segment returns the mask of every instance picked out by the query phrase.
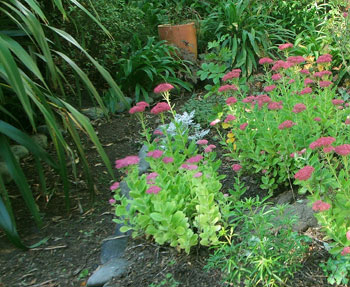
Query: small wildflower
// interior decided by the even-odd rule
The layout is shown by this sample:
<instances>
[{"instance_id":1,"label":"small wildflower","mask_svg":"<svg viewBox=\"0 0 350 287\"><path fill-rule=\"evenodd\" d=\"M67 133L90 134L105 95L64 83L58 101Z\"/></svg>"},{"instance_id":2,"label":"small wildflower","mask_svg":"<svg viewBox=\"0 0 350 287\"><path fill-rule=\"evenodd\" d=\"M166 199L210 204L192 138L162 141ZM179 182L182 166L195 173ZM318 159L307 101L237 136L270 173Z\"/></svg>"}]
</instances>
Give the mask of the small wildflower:
<instances>
[{"instance_id":1,"label":"small wildflower","mask_svg":"<svg viewBox=\"0 0 350 287\"><path fill-rule=\"evenodd\" d=\"M155 135L164 135L164 134L161 130L157 129L152 133Z\"/></svg>"},{"instance_id":2,"label":"small wildflower","mask_svg":"<svg viewBox=\"0 0 350 287\"><path fill-rule=\"evenodd\" d=\"M120 187L120 183L119 182L115 182L110 186L110 190L113 191L119 188Z\"/></svg>"},{"instance_id":3,"label":"small wildflower","mask_svg":"<svg viewBox=\"0 0 350 287\"><path fill-rule=\"evenodd\" d=\"M328 147L324 147L323 150L324 153L329 153L333 151L334 151L335 148L332 146L326 146Z\"/></svg>"},{"instance_id":4,"label":"small wildflower","mask_svg":"<svg viewBox=\"0 0 350 287\"><path fill-rule=\"evenodd\" d=\"M238 89L235 85L231 84L233 85L224 85L220 87L219 86L218 92L222 92L226 91L231 90L237 91Z\"/></svg>"},{"instance_id":5,"label":"small wildflower","mask_svg":"<svg viewBox=\"0 0 350 287\"><path fill-rule=\"evenodd\" d=\"M167 164L167 163L171 163L175 160L171 157L164 157L162 160L163 162Z\"/></svg>"},{"instance_id":6,"label":"small wildflower","mask_svg":"<svg viewBox=\"0 0 350 287\"><path fill-rule=\"evenodd\" d=\"M136 103L136 106L140 106L149 107L149 104L147 102L143 101Z\"/></svg>"},{"instance_id":7,"label":"small wildflower","mask_svg":"<svg viewBox=\"0 0 350 287\"><path fill-rule=\"evenodd\" d=\"M205 153L212 152L212 150L216 148L216 146L212 144L208 146L204 149L204 151Z\"/></svg>"},{"instance_id":8,"label":"small wildflower","mask_svg":"<svg viewBox=\"0 0 350 287\"><path fill-rule=\"evenodd\" d=\"M314 168L311 166L305 166L305 167L299 170L294 176L294 178L302 181L307 180L309 179L314 171Z\"/></svg>"},{"instance_id":9,"label":"small wildflower","mask_svg":"<svg viewBox=\"0 0 350 287\"><path fill-rule=\"evenodd\" d=\"M350 230L346 232L346 236L347 240L349 240L350 242Z\"/></svg>"},{"instance_id":10,"label":"small wildflower","mask_svg":"<svg viewBox=\"0 0 350 287\"><path fill-rule=\"evenodd\" d=\"M148 180L150 180L155 178L159 176L159 174L155 172L153 172L149 174L146 176L147 181Z\"/></svg>"},{"instance_id":11,"label":"small wildflower","mask_svg":"<svg viewBox=\"0 0 350 287\"><path fill-rule=\"evenodd\" d=\"M160 190L161 192L161 188L155 185L154 185L150 187L146 190L146 193L151 194L158 194L159 192Z\"/></svg>"},{"instance_id":12,"label":"small wildflower","mask_svg":"<svg viewBox=\"0 0 350 287\"><path fill-rule=\"evenodd\" d=\"M295 82L295 80L294 79L290 79L288 82L288 84L291 84Z\"/></svg>"},{"instance_id":13,"label":"small wildflower","mask_svg":"<svg viewBox=\"0 0 350 287\"><path fill-rule=\"evenodd\" d=\"M334 150L338 155L346 156L350 154L350 144L344 144L342 145L336 146Z\"/></svg>"},{"instance_id":14,"label":"small wildflower","mask_svg":"<svg viewBox=\"0 0 350 287\"><path fill-rule=\"evenodd\" d=\"M331 208L330 204L327 203L322 201L323 200L317 200L317 201L313 203L312 208L315 211L325 211Z\"/></svg>"},{"instance_id":15,"label":"small wildflower","mask_svg":"<svg viewBox=\"0 0 350 287\"><path fill-rule=\"evenodd\" d=\"M256 97L254 96L249 96L245 98L241 101L244 103L253 103L255 101Z\"/></svg>"},{"instance_id":16,"label":"small wildflower","mask_svg":"<svg viewBox=\"0 0 350 287\"><path fill-rule=\"evenodd\" d=\"M306 61L307 60L303 57L301 56L291 56L287 58L287 61L290 62L297 64L299 64Z\"/></svg>"},{"instance_id":17,"label":"small wildflower","mask_svg":"<svg viewBox=\"0 0 350 287\"><path fill-rule=\"evenodd\" d=\"M347 125L350 125L350 119L348 117L345 121L346 126Z\"/></svg>"},{"instance_id":18,"label":"small wildflower","mask_svg":"<svg viewBox=\"0 0 350 287\"><path fill-rule=\"evenodd\" d=\"M232 169L236 172L237 172L242 169L242 166L239 164L234 164L233 166L232 164Z\"/></svg>"},{"instance_id":19,"label":"small wildflower","mask_svg":"<svg viewBox=\"0 0 350 287\"><path fill-rule=\"evenodd\" d=\"M174 88L174 86L168 83L163 83L159 84L154 90L154 93L161 93L166 92Z\"/></svg>"},{"instance_id":20,"label":"small wildflower","mask_svg":"<svg viewBox=\"0 0 350 287\"><path fill-rule=\"evenodd\" d=\"M326 70L322 71L316 72L312 75L317 78L321 78L326 75L331 75L333 74L329 71Z\"/></svg>"},{"instance_id":21,"label":"small wildflower","mask_svg":"<svg viewBox=\"0 0 350 287\"><path fill-rule=\"evenodd\" d=\"M343 15L344 18L348 17L348 12L344 12Z\"/></svg>"},{"instance_id":22,"label":"small wildflower","mask_svg":"<svg viewBox=\"0 0 350 287\"><path fill-rule=\"evenodd\" d=\"M315 117L313 120L317 122L320 122L321 120L321 118L319 117Z\"/></svg>"},{"instance_id":23,"label":"small wildflower","mask_svg":"<svg viewBox=\"0 0 350 287\"><path fill-rule=\"evenodd\" d=\"M265 174L269 171L267 169L263 169L262 172L264 174Z\"/></svg>"},{"instance_id":24,"label":"small wildflower","mask_svg":"<svg viewBox=\"0 0 350 287\"><path fill-rule=\"evenodd\" d=\"M151 109L151 113L153 114L157 114L167 111L171 110L170 105L169 107L168 103L164 102L161 102L159 103Z\"/></svg>"},{"instance_id":25,"label":"small wildflower","mask_svg":"<svg viewBox=\"0 0 350 287\"><path fill-rule=\"evenodd\" d=\"M224 75L222 79L224 81L226 81L233 78L239 78L240 76L241 70L239 69L235 69L231 71Z\"/></svg>"}]
</instances>

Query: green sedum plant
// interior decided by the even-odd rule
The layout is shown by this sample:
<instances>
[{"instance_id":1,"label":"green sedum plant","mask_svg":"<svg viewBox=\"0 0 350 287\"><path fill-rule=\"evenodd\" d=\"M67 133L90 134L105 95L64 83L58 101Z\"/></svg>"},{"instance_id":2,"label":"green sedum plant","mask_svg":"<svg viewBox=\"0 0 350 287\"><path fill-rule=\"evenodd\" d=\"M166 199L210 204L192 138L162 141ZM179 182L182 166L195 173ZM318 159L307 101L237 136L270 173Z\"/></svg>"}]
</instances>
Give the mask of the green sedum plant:
<instances>
[{"instance_id":1,"label":"green sedum plant","mask_svg":"<svg viewBox=\"0 0 350 287\"><path fill-rule=\"evenodd\" d=\"M227 242L220 245L210 257L205 268L209 270L218 268L225 274L223 279L225 283L248 286L280 286L285 284L301 266L301 262L308 248L306 243L311 240L291 230L295 220L286 210L285 206L268 207L264 202L257 197L240 201L236 201L229 215L231 219L230 225L223 233L227 240Z\"/></svg>"},{"instance_id":2,"label":"green sedum plant","mask_svg":"<svg viewBox=\"0 0 350 287\"><path fill-rule=\"evenodd\" d=\"M189 140L188 131L181 122L186 121L172 120L169 126L173 125L174 132L170 133L168 127L165 123L165 112L170 111L175 120L177 116L170 105L169 91L173 86L169 84L161 84L154 91L162 92L166 102L159 103L152 109L151 113L160 115L164 127L160 130L156 130L154 134L163 135L163 140L157 138L151 141L151 136L145 123L143 113L147 104L141 102L131 109L130 113L135 114L141 121L147 146L149 151L146 158L150 165L149 173L140 176L137 166L139 159L135 156L122 159L116 161L116 168L125 168L127 172L126 182L130 190L128 198L117 190L114 198L118 203L116 207L117 222L125 224L120 231L125 232L129 230L133 230L133 236L144 234L148 237L152 237L159 244L168 244L189 253L192 246L199 244L209 246L219 244L219 233L223 224L222 210L227 208L228 199L220 192L221 186L220 180L225 176L219 176L217 171L222 161L215 159L214 145L209 145L207 140Z\"/></svg>"}]
</instances>

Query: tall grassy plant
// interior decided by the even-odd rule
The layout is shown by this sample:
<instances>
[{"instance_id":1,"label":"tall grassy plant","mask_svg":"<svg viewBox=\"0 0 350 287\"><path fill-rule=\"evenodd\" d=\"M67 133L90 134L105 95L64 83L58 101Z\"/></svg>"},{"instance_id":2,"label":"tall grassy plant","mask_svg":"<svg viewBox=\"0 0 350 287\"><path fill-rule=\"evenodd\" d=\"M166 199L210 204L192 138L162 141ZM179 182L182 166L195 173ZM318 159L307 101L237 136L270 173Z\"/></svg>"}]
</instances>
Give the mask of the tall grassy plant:
<instances>
[{"instance_id":1,"label":"tall grassy plant","mask_svg":"<svg viewBox=\"0 0 350 287\"><path fill-rule=\"evenodd\" d=\"M58 63L69 65L106 114L107 110L95 87L84 72L80 69L76 63L65 54L57 50L54 41L61 37L69 45L76 48L85 55L101 74L118 97L128 106L121 91L109 73L82 48L76 40L66 32L51 26L48 22L44 12L36 0L28 1L10 0L0 2L0 13L3 17L7 30L0 32L0 100L0 154L7 166L12 177L15 181L25 203L38 226L41 226L41 218L31 190L25 175L10 148L10 142L14 142L24 145L34 156L41 186L46 187L43 164L49 165L60 174L63 183L66 205L69 210L70 204L69 195L70 183L68 177L67 161L72 161L74 174L76 168L74 164L76 156L80 157L91 194L93 196L93 187L92 178L78 131L84 132L95 145L109 172L113 178L113 173L110 162L99 141L93 128L87 118L80 113L65 100L65 86L70 86ZM25 248L18 235L13 212L4 180L0 180L0 226L14 244L21 248ZM26 133L25 129L21 123L28 122L31 129L35 132L38 120L44 121L48 128L53 143L57 153L57 162L50 157L47 152L36 145ZM70 134L75 144L78 154L76 155L65 139L60 128L62 124ZM52 4L66 17L61 0L55 0ZM8 102L14 103L17 112L5 109ZM72 4L84 9L76 0L69 0ZM25 35L25 39L14 37L17 35ZM93 15L89 14L92 19L98 23L97 19Z\"/></svg>"}]
</instances>

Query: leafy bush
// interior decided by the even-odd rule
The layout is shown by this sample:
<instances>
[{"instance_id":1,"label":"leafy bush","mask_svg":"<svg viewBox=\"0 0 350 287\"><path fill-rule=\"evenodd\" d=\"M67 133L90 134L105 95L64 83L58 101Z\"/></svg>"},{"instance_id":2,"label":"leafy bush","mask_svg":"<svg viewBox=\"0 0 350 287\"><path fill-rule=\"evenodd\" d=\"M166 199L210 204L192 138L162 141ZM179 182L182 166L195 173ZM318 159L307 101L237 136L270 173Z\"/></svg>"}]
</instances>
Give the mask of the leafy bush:
<instances>
[{"instance_id":1,"label":"leafy bush","mask_svg":"<svg viewBox=\"0 0 350 287\"><path fill-rule=\"evenodd\" d=\"M89 168L78 130L82 130L94 144L113 178L114 176L110 163L88 119L77 111L74 107L64 100L66 96L65 91L66 79L61 68L65 65L69 65L76 75L103 110L106 115L107 111L100 96L87 76L72 59L57 49L58 39L62 39L67 44L78 49L80 53L84 54L107 82L121 101L125 101L123 94L108 72L99 64L83 49L75 39L65 32L50 25L44 13L35 1L11 1L0 1L1 14L6 21L6 31L0 31L0 61L1 71L0 110L1 114L0 129L0 155L3 159L37 225L41 226L41 218L29 185L22 169L10 149L10 143L15 142L25 146L34 156L42 190L45 194L46 184L43 167L44 162L54 169L61 177L67 208L70 207L69 193L70 183L68 178L67 161L71 161L73 165L73 175L76 175L75 160L79 156L92 198L94 194L93 181ZM13 211L4 181L0 176L0 226L14 243L21 248L25 248L17 234ZM57 161L53 160L48 153L34 143L27 133L29 129L36 131L38 122L44 122L47 126L57 154ZM62 133L61 124L67 130L73 141L76 152L70 147ZM61 13L66 20L66 13L59 1L55 1L55 6ZM91 16L91 21L98 23L95 17ZM11 104L12 109L7 111L8 103ZM26 122L30 128L21 123ZM73 94L75 89L70 89Z\"/></svg>"},{"instance_id":2,"label":"leafy bush","mask_svg":"<svg viewBox=\"0 0 350 287\"><path fill-rule=\"evenodd\" d=\"M278 206L269 208L257 199L246 199L248 200L236 202L233 210L230 214L232 219L230 231L226 231L225 236L228 242L215 250L213 255L209 259L205 269L210 269L219 268L224 274L224 282L241 286L242 282L246 286L280 286L285 284L301 266L301 261L308 248L307 244L304 243L310 241L306 236L302 236L297 233L292 231L292 225L296 218L291 218L284 206Z\"/></svg>"},{"instance_id":3,"label":"leafy bush","mask_svg":"<svg viewBox=\"0 0 350 287\"><path fill-rule=\"evenodd\" d=\"M117 80L123 91L129 94L133 94L136 102L137 102L143 99L150 102L150 98L149 94L157 83L164 81L165 82L171 82L184 88L190 91L191 85L177 78L177 75L185 76L190 74L190 69L186 66L192 63L182 60L176 56L177 50L174 46L167 45L164 41L156 41L154 37L149 37L146 46L142 46L141 41L135 41L136 44L132 49L129 57L119 59L117 63L119 66L119 71L116 76Z\"/></svg>"},{"instance_id":4,"label":"leafy bush","mask_svg":"<svg viewBox=\"0 0 350 287\"><path fill-rule=\"evenodd\" d=\"M212 12L207 18L202 21L200 36L208 41L213 40L213 37L221 37L228 34L229 36L222 46L227 47L231 50L232 66L242 69L243 74L250 75L254 69L257 69L256 57L263 57L274 44L278 42L284 42L292 38L294 35L290 30L280 27L280 22L268 15L263 8L266 3L254 0L245 0L231 1L223 1L216 5Z\"/></svg>"}]
</instances>

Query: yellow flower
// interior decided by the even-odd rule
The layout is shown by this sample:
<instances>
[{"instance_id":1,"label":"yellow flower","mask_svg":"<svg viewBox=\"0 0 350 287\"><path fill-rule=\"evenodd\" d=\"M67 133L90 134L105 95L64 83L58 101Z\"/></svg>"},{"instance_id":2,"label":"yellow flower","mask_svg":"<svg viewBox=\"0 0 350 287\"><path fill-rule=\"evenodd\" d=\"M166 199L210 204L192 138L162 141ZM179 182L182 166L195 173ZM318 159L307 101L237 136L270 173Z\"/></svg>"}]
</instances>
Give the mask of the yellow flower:
<instances>
[{"instance_id":1,"label":"yellow flower","mask_svg":"<svg viewBox=\"0 0 350 287\"><path fill-rule=\"evenodd\" d=\"M226 129L232 127L232 125L228 123L222 123L223 130L224 129Z\"/></svg>"},{"instance_id":2,"label":"yellow flower","mask_svg":"<svg viewBox=\"0 0 350 287\"><path fill-rule=\"evenodd\" d=\"M225 141L228 143L233 143L235 141L234 134L232 133L228 133L227 135L228 139Z\"/></svg>"}]
</instances>

